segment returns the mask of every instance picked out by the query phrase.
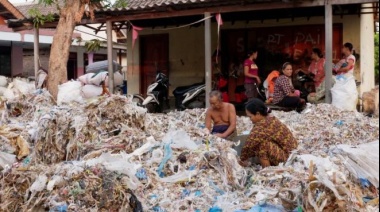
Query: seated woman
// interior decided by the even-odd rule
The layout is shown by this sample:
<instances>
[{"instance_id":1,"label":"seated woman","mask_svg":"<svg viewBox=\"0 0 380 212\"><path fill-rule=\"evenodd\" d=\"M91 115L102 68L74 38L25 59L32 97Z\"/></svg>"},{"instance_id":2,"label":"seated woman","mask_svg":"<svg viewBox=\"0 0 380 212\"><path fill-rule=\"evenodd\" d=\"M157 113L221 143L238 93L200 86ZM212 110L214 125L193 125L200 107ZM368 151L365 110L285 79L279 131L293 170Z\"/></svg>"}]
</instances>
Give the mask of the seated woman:
<instances>
[{"instance_id":1,"label":"seated woman","mask_svg":"<svg viewBox=\"0 0 380 212\"><path fill-rule=\"evenodd\" d=\"M296 108L298 112L302 111L305 105L305 100L300 98L300 91L294 89L294 87L292 81L292 72L293 74L292 65L288 62L286 62L283 66L281 72L281 76L277 78L274 89L273 99L272 103L279 106L283 107Z\"/></svg>"},{"instance_id":2,"label":"seated woman","mask_svg":"<svg viewBox=\"0 0 380 212\"><path fill-rule=\"evenodd\" d=\"M318 48L313 48L312 51L311 57L313 61L312 62L309 67L309 68L308 72L314 75L314 85L316 92L310 93L307 98L308 102L313 103L319 103L324 102L325 92L325 72L324 68L325 64L325 60L323 57L322 51Z\"/></svg>"},{"instance_id":3,"label":"seated woman","mask_svg":"<svg viewBox=\"0 0 380 212\"><path fill-rule=\"evenodd\" d=\"M276 118L267 114L271 112L260 99L254 99L248 103L246 107L246 111L247 115L253 123L254 125L246 142L242 150L239 163L243 166L249 166L249 158L258 157L263 168L270 166L276 166L287 160L290 155L291 151L297 148L298 144L297 140L293 136L290 130Z\"/></svg>"}]
</instances>

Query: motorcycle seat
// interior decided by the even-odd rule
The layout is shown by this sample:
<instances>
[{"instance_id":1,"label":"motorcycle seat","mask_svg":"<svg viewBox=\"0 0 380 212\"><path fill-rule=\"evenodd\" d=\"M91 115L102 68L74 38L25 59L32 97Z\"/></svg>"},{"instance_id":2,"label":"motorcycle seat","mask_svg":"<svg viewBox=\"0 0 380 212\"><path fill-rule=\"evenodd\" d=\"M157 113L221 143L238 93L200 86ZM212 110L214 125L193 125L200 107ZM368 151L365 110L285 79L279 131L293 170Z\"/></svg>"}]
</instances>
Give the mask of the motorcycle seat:
<instances>
[{"instance_id":1,"label":"motorcycle seat","mask_svg":"<svg viewBox=\"0 0 380 212\"><path fill-rule=\"evenodd\" d=\"M178 87L173 91L173 95L176 96L181 96L185 94L187 92L197 87L198 86L205 84L203 83L197 83L190 85L186 86L182 86Z\"/></svg>"}]
</instances>

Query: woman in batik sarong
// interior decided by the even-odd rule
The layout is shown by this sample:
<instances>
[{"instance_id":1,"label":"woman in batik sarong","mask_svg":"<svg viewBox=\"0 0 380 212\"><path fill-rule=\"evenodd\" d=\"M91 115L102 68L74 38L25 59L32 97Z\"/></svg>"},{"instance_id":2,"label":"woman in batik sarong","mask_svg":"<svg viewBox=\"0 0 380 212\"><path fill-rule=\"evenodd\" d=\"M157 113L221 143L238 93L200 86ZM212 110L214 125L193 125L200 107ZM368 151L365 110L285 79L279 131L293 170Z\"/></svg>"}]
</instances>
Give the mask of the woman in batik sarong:
<instances>
[{"instance_id":1,"label":"woman in batik sarong","mask_svg":"<svg viewBox=\"0 0 380 212\"><path fill-rule=\"evenodd\" d=\"M254 99L247 104L246 109L247 116L250 118L254 125L246 142L242 150L240 161L239 163L243 166L250 166L249 159L254 157L258 157L262 167L276 166L283 162L286 162L292 151L296 149L298 145L297 141L292 134L288 127L282 123L274 116L269 116L270 111L260 99Z\"/></svg>"}]
</instances>

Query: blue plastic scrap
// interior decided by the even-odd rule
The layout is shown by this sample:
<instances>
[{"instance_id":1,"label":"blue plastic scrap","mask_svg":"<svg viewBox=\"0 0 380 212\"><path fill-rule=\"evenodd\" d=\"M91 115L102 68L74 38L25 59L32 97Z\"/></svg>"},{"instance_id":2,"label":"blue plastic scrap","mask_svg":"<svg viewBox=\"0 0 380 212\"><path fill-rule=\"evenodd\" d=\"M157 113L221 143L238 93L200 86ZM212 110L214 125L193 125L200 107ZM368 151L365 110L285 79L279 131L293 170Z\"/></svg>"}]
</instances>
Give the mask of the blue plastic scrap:
<instances>
[{"instance_id":1,"label":"blue plastic scrap","mask_svg":"<svg viewBox=\"0 0 380 212\"><path fill-rule=\"evenodd\" d=\"M368 179L363 178L359 178L361 185L363 188L367 188L370 187L371 184L370 183L368 180Z\"/></svg>"},{"instance_id":2,"label":"blue plastic scrap","mask_svg":"<svg viewBox=\"0 0 380 212\"><path fill-rule=\"evenodd\" d=\"M68 208L68 207L65 203L64 205L56 206L52 209L48 211L51 212L67 212Z\"/></svg>"},{"instance_id":3,"label":"blue plastic scrap","mask_svg":"<svg viewBox=\"0 0 380 212\"><path fill-rule=\"evenodd\" d=\"M214 181L213 183L210 179L209 181L209 184L215 191L221 195L224 195L226 193L224 191L217 187L214 183Z\"/></svg>"},{"instance_id":4,"label":"blue plastic scrap","mask_svg":"<svg viewBox=\"0 0 380 212\"><path fill-rule=\"evenodd\" d=\"M208 212L221 212L224 211L220 208L216 206L215 206L211 208L210 208Z\"/></svg>"},{"instance_id":5,"label":"blue plastic scrap","mask_svg":"<svg viewBox=\"0 0 380 212\"><path fill-rule=\"evenodd\" d=\"M345 123L341 120L340 120L336 122L335 125L340 126L341 126Z\"/></svg>"},{"instance_id":6,"label":"blue plastic scrap","mask_svg":"<svg viewBox=\"0 0 380 212\"><path fill-rule=\"evenodd\" d=\"M202 192L198 190L196 192L195 190L195 195L196 197L200 197L202 194Z\"/></svg>"},{"instance_id":7,"label":"blue plastic scrap","mask_svg":"<svg viewBox=\"0 0 380 212\"><path fill-rule=\"evenodd\" d=\"M190 195L191 191L187 189L184 189L182 192L182 193L181 197L184 198Z\"/></svg>"},{"instance_id":8,"label":"blue plastic scrap","mask_svg":"<svg viewBox=\"0 0 380 212\"><path fill-rule=\"evenodd\" d=\"M171 144L169 143L167 144L165 144L164 149L164 157L158 168L157 172L158 174L161 178L165 176L163 172L163 169L165 165L167 162L168 161L169 161L172 156L172 150L170 146Z\"/></svg>"},{"instance_id":9,"label":"blue plastic scrap","mask_svg":"<svg viewBox=\"0 0 380 212\"><path fill-rule=\"evenodd\" d=\"M156 207L153 207L153 211L156 212L167 212L165 210L158 206L154 206Z\"/></svg>"},{"instance_id":10,"label":"blue plastic scrap","mask_svg":"<svg viewBox=\"0 0 380 212\"><path fill-rule=\"evenodd\" d=\"M147 178L146 170L143 168L142 168L138 170L137 171L135 175L139 180L146 180Z\"/></svg>"},{"instance_id":11,"label":"blue plastic scrap","mask_svg":"<svg viewBox=\"0 0 380 212\"><path fill-rule=\"evenodd\" d=\"M233 212L282 212L286 210L281 206L273 205L269 204L265 204L263 205L257 205L248 210L237 210Z\"/></svg>"}]
</instances>

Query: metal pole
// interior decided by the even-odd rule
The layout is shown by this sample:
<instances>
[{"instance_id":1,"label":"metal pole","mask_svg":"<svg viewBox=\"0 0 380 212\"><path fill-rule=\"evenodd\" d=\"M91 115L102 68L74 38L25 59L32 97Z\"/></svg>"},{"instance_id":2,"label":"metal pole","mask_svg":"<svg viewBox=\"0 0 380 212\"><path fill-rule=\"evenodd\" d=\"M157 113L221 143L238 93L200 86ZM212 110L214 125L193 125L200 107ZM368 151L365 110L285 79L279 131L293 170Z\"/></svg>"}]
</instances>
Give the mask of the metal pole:
<instances>
[{"instance_id":1,"label":"metal pole","mask_svg":"<svg viewBox=\"0 0 380 212\"><path fill-rule=\"evenodd\" d=\"M333 24L332 5L330 1L331 0L326 0L325 9L325 52L326 56L325 57L326 61L325 66L325 102L327 103L331 103L332 101L331 89L332 81L332 72L333 66L332 68L333 58Z\"/></svg>"},{"instance_id":2,"label":"metal pole","mask_svg":"<svg viewBox=\"0 0 380 212\"><path fill-rule=\"evenodd\" d=\"M38 28L34 28L34 73L36 83L37 81L37 73L40 67L39 62L39 30Z\"/></svg>"},{"instance_id":3,"label":"metal pole","mask_svg":"<svg viewBox=\"0 0 380 212\"><path fill-rule=\"evenodd\" d=\"M112 22L109 20L108 19L106 23L107 39L107 51L108 69L108 77L109 83L108 82L110 94L111 93L112 95L114 88L114 79L113 60L113 51L112 32Z\"/></svg>"},{"instance_id":4,"label":"metal pole","mask_svg":"<svg viewBox=\"0 0 380 212\"><path fill-rule=\"evenodd\" d=\"M212 74L211 65L212 67L211 61L212 57L211 48L211 20L209 17L206 21L205 19L205 68L206 96L206 107L208 107L210 106L209 99L209 93L211 92L212 82ZM208 12L204 14L205 18L212 16Z\"/></svg>"}]
</instances>

